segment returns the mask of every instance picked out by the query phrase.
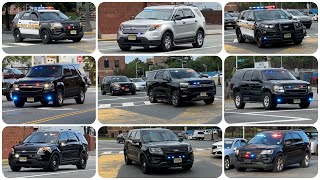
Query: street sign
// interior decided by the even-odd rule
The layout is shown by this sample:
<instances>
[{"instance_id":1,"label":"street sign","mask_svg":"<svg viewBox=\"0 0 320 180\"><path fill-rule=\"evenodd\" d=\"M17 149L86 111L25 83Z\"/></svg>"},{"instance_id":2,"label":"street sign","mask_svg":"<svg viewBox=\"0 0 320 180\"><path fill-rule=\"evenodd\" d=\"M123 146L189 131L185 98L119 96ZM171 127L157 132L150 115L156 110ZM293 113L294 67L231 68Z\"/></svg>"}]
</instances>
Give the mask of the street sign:
<instances>
[{"instance_id":1,"label":"street sign","mask_svg":"<svg viewBox=\"0 0 320 180\"><path fill-rule=\"evenodd\" d=\"M267 61L263 61L265 62L256 62L255 64L255 68L269 68L269 62Z\"/></svg>"}]
</instances>

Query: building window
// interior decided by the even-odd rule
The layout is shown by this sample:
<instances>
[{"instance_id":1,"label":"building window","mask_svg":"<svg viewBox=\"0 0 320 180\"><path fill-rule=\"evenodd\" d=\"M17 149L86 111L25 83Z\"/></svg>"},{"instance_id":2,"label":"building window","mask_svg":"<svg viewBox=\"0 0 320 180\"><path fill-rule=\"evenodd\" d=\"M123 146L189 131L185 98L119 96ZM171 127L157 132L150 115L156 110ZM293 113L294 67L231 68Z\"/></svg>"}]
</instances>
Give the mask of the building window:
<instances>
[{"instance_id":1,"label":"building window","mask_svg":"<svg viewBox=\"0 0 320 180\"><path fill-rule=\"evenodd\" d=\"M109 68L109 60L107 59L105 59L104 64L104 68Z\"/></svg>"},{"instance_id":2,"label":"building window","mask_svg":"<svg viewBox=\"0 0 320 180\"><path fill-rule=\"evenodd\" d=\"M119 68L120 67L119 60L115 60L115 68Z\"/></svg>"}]
</instances>

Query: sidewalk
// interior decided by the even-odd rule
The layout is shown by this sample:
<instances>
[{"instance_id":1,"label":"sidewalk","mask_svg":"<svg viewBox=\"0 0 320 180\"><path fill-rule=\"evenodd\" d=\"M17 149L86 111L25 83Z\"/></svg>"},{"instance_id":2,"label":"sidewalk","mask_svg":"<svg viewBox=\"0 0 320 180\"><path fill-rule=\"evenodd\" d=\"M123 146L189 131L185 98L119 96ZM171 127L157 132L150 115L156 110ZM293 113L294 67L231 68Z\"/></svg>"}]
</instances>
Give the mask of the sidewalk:
<instances>
[{"instance_id":1,"label":"sidewalk","mask_svg":"<svg viewBox=\"0 0 320 180\"><path fill-rule=\"evenodd\" d=\"M206 25L206 35L217 35L222 34L222 25ZM102 41L116 41L117 39L117 34L101 34L101 38L97 40Z\"/></svg>"}]
</instances>

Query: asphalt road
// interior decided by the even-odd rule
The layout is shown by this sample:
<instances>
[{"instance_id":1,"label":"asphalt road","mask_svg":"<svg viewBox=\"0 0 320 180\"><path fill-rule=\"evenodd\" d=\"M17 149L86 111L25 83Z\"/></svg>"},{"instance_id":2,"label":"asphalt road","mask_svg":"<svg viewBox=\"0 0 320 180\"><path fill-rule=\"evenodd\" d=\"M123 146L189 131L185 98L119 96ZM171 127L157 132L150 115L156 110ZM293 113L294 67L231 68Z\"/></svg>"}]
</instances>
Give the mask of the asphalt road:
<instances>
[{"instance_id":1,"label":"asphalt road","mask_svg":"<svg viewBox=\"0 0 320 180\"><path fill-rule=\"evenodd\" d=\"M271 171L265 171L261 170L249 169L244 172L239 172L233 168L227 171L225 171L226 176L230 177L231 178L311 178L316 176L318 171L318 157L316 156L312 156L311 159L310 166L307 168L300 168L299 164L296 164L285 167L284 171L280 173L275 173Z\"/></svg>"},{"instance_id":2,"label":"asphalt road","mask_svg":"<svg viewBox=\"0 0 320 180\"><path fill-rule=\"evenodd\" d=\"M318 48L318 22L313 22L313 23L310 29L307 29L307 35L303 41L301 45L287 44L284 45L282 44L270 46L263 48L259 48L256 44L255 42L249 42L247 39L246 43L238 43L237 39L236 38L235 30L233 28L229 28L225 30L224 39L225 49L228 53L235 54L290 54L310 54L315 53Z\"/></svg>"},{"instance_id":3,"label":"asphalt road","mask_svg":"<svg viewBox=\"0 0 320 180\"><path fill-rule=\"evenodd\" d=\"M90 124L95 121L96 113L96 91L95 87L90 87L86 93L86 98L84 104L76 104L75 100L73 99L64 100L64 106L60 107L54 107L51 102L48 106L42 106L40 102L34 103L26 103L23 108L16 108L12 101L8 102L3 95L2 98L2 116L5 123L10 124Z\"/></svg>"},{"instance_id":4,"label":"asphalt road","mask_svg":"<svg viewBox=\"0 0 320 180\"><path fill-rule=\"evenodd\" d=\"M83 39L80 42L76 43L71 42L73 41L67 40L54 41L50 44L44 44L40 41L42 40L34 39L25 39L23 42L19 43L15 43L12 34L2 34L2 47L4 51L5 52L9 54L86 54L94 52L96 48L96 35L84 35Z\"/></svg>"},{"instance_id":5,"label":"asphalt road","mask_svg":"<svg viewBox=\"0 0 320 180\"><path fill-rule=\"evenodd\" d=\"M56 172L47 172L42 170L44 169L36 168L22 168L21 171L17 172L12 172L9 166L7 165L3 165L2 170L5 177L10 178L57 178L55 179L62 178L90 178L94 176L96 172L96 157L94 156L89 156L89 158L87 164L86 169L82 170L78 170L75 165L66 165L60 166L58 171Z\"/></svg>"},{"instance_id":6,"label":"asphalt road","mask_svg":"<svg viewBox=\"0 0 320 180\"><path fill-rule=\"evenodd\" d=\"M314 91L314 98L309 108L305 109L300 109L299 105L285 104L278 105L275 110L265 110L262 103L246 103L245 108L243 109L236 109L232 100L225 101L225 119L228 123L232 124L236 123L257 124L312 124L316 122L318 118L318 95L316 91Z\"/></svg>"},{"instance_id":7,"label":"asphalt road","mask_svg":"<svg viewBox=\"0 0 320 180\"><path fill-rule=\"evenodd\" d=\"M211 153L210 149L213 141L206 141L184 140L192 145L194 152L194 156L195 161L191 170L184 170L181 168L171 168L166 170L156 171L156 170L151 173L146 175L141 172L140 166L136 162L129 166L124 164L123 155L123 144L117 144L117 142L113 140L108 140L106 141L102 140L98 142L98 152L99 156L98 161L98 174L104 178L170 178L216 178L220 176L222 171L222 163L221 158L214 158Z\"/></svg>"},{"instance_id":8,"label":"asphalt road","mask_svg":"<svg viewBox=\"0 0 320 180\"><path fill-rule=\"evenodd\" d=\"M221 87L217 87L217 94L214 103L210 105L206 105L203 101L189 102L185 102L181 107L174 107L165 102L155 103L150 104L148 97L144 91L138 91L136 95L126 94L128 95L114 96L109 95L111 94L103 95L99 92L98 99L98 118L101 123L106 124L176 124L215 124L219 123L222 119L222 102Z\"/></svg>"},{"instance_id":9,"label":"asphalt road","mask_svg":"<svg viewBox=\"0 0 320 180\"><path fill-rule=\"evenodd\" d=\"M156 47L150 47L150 48L146 50L142 47L134 47L129 51L124 51L120 50L116 41L99 41L98 44L99 49L101 53L106 54L142 54L140 53L147 54L161 53L164 54L216 54L220 52L222 48L222 35L218 34L220 35L207 35L205 39L204 44L202 48L194 48L193 49L192 44L188 44L178 45L179 46L173 48L172 51L163 53L163 52Z\"/></svg>"}]
</instances>

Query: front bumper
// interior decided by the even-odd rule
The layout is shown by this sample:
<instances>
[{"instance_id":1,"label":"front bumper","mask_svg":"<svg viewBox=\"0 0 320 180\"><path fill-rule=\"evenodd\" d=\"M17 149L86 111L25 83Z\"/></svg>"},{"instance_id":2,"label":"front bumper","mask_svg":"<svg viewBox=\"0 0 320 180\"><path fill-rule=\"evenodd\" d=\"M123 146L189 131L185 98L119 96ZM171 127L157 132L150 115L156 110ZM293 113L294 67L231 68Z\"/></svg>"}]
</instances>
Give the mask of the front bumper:
<instances>
[{"instance_id":1,"label":"front bumper","mask_svg":"<svg viewBox=\"0 0 320 180\"><path fill-rule=\"evenodd\" d=\"M27 102L27 98L30 97L34 98L34 102L38 102L43 100L50 101L50 99L53 100L55 93L55 91L53 90L44 90L40 92L25 92L17 91L13 91L12 96L12 97L16 97L17 99L18 100ZM50 97L52 98L49 98Z\"/></svg>"},{"instance_id":2,"label":"front bumper","mask_svg":"<svg viewBox=\"0 0 320 180\"><path fill-rule=\"evenodd\" d=\"M61 40L70 39L68 40L78 39L82 38L84 35L83 30L81 29L73 29L78 32L76 33L78 34L70 34L71 30L66 30L62 29L64 30L58 29L51 29L51 39L56 40Z\"/></svg>"},{"instance_id":3,"label":"front bumper","mask_svg":"<svg viewBox=\"0 0 320 180\"><path fill-rule=\"evenodd\" d=\"M236 22L224 22L224 27L235 27L236 26Z\"/></svg>"},{"instance_id":4,"label":"front bumper","mask_svg":"<svg viewBox=\"0 0 320 180\"><path fill-rule=\"evenodd\" d=\"M273 169L274 165L273 163L256 162L248 163L246 163L237 161L235 161L234 166L237 168L245 168L258 169L269 170Z\"/></svg>"},{"instance_id":5,"label":"front bumper","mask_svg":"<svg viewBox=\"0 0 320 180\"><path fill-rule=\"evenodd\" d=\"M156 155L150 155L148 158L148 163L149 167L154 168L162 168L179 167L188 165L192 165L194 161L194 157L193 153L190 153L186 154L182 153L180 154L174 154ZM175 158L182 158L182 162L178 163L174 163L174 159ZM171 157L175 157L173 158Z\"/></svg>"},{"instance_id":6,"label":"front bumper","mask_svg":"<svg viewBox=\"0 0 320 180\"><path fill-rule=\"evenodd\" d=\"M303 40L306 35L306 30L304 29L294 30L290 31L286 31L270 30L263 29L262 32L262 37L263 41L265 44L284 43L288 43L296 41L299 41ZM288 38L285 38L285 35L289 35L287 34L289 34L292 36Z\"/></svg>"},{"instance_id":7,"label":"front bumper","mask_svg":"<svg viewBox=\"0 0 320 180\"><path fill-rule=\"evenodd\" d=\"M119 45L138 46L157 46L161 45L162 33L163 32L157 31L148 31L142 34L123 34L122 32L118 31L117 37L117 41ZM136 38L136 40L128 40L128 36L135 36Z\"/></svg>"},{"instance_id":8,"label":"front bumper","mask_svg":"<svg viewBox=\"0 0 320 180\"><path fill-rule=\"evenodd\" d=\"M48 167L50 160L50 156L33 155L19 155L19 157L15 157L16 154L10 154L8 158L9 165L12 166L24 167L37 168L43 168ZM25 157L28 159L25 161L20 161L19 158L21 157Z\"/></svg>"},{"instance_id":9,"label":"front bumper","mask_svg":"<svg viewBox=\"0 0 320 180\"><path fill-rule=\"evenodd\" d=\"M302 21L300 22L304 25L310 25L311 27L312 23L312 20L308 20L310 21Z\"/></svg>"},{"instance_id":10,"label":"front bumper","mask_svg":"<svg viewBox=\"0 0 320 180\"><path fill-rule=\"evenodd\" d=\"M276 100L277 98L277 103L280 104L284 104L288 103L289 104L293 104L295 99L300 99L302 101L312 101L313 97L313 92L306 94L294 94L278 93L274 93L273 96Z\"/></svg>"},{"instance_id":11,"label":"front bumper","mask_svg":"<svg viewBox=\"0 0 320 180\"><path fill-rule=\"evenodd\" d=\"M217 149L212 149L212 154L217 157L222 157L222 149L220 148L215 148Z\"/></svg>"},{"instance_id":12,"label":"front bumper","mask_svg":"<svg viewBox=\"0 0 320 180\"><path fill-rule=\"evenodd\" d=\"M181 97L183 101L197 101L214 98L214 97L216 93L216 88L213 87L215 86L211 86L207 87L190 87L186 89L181 89L180 92ZM205 93L206 93L206 96L203 96L201 95Z\"/></svg>"},{"instance_id":13,"label":"front bumper","mask_svg":"<svg viewBox=\"0 0 320 180\"><path fill-rule=\"evenodd\" d=\"M146 89L146 87L144 86L136 86L136 90L141 91Z\"/></svg>"}]
</instances>

